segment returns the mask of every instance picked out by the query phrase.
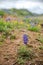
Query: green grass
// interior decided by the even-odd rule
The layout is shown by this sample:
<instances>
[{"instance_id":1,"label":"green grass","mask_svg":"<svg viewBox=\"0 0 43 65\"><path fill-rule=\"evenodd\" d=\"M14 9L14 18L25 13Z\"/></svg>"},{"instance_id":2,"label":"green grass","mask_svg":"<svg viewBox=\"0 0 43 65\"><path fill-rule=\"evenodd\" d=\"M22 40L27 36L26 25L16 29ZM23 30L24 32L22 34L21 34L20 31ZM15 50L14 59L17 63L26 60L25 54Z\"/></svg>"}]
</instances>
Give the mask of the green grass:
<instances>
[{"instance_id":1,"label":"green grass","mask_svg":"<svg viewBox=\"0 0 43 65\"><path fill-rule=\"evenodd\" d=\"M3 42L4 40L4 39L1 34L0 38L0 42Z\"/></svg>"},{"instance_id":2,"label":"green grass","mask_svg":"<svg viewBox=\"0 0 43 65\"><path fill-rule=\"evenodd\" d=\"M2 18L0 21L0 32L5 32L10 31L16 29L22 29L20 28L24 29L23 28L27 29L31 31L39 32L40 30L40 25L39 27L37 26L33 26L33 27L30 25L28 20L25 22L21 21L23 22L19 21L21 22L16 21L12 22L8 21L10 22L5 22ZM29 18L29 20L30 20L30 19ZM27 26L28 25L30 26Z\"/></svg>"},{"instance_id":3,"label":"green grass","mask_svg":"<svg viewBox=\"0 0 43 65\"><path fill-rule=\"evenodd\" d=\"M17 58L17 63L20 65L24 65L25 63L25 61L21 58Z\"/></svg>"},{"instance_id":4,"label":"green grass","mask_svg":"<svg viewBox=\"0 0 43 65\"><path fill-rule=\"evenodd\" d=\"M32 26L28 27L28 30L36 32L39 32L40 30L41 29L36 26L32 27L30 27Z\"/></svg>"},{"instance_id":5,"label":"green grass","mask_svg":"<svg viewBox=\"0 0 43 65\"><path fill-rule=\"evenodd\" d=\"M3 42L0 42L0 46L3 45Z\"/></svg>"},{"instance_id":6,"label":"green grass","mask_svg":"<svg viewBox=\"0 0 43 65\"><path fill-rule=\"evenodd\" d=\"M5 12L1 10L0 11L0 15L3 16L5 15Z\"/></svg>"},{"instance_id":7,"label":"green grass","mask_svg":"<svg viewBox=\"0 0 43 65\"><path fill-rule=\"evenodd\" d=\"M7 22L3 20L0 20L0 32L4 32L11 31L15 29L25 28L26 24L25 26L25 23L21 24L21 23L17 21L15 22L16 21L12 22Z\"/></svg>"},{"instance_id":8,"label":"green grass","mask_svg":"<svg viewBox=\"0 0 43 65\"><path fill-rule=\"evenodd\" d=\"M9 37L7 36L11 36L11 34L8 30L7 32L4 32L2 36L4 39L7 38Z\"/></svg>"},{"instance_id":9,"label":"green grass","mask_svg":"<svg viewBox=\"0 0 43 65\"><path fill-rule=\"evenodd\" d=\"M16 36L14 34L10 36L11 41L12 39L16 39Z\"/></svg>"},{"instance_id":10,"label":"green grass","mask_svg":"<svg viewBox=\"0 0 43 65\"><path fill-rule=\"evenodd\" d=\"M27 47L25 46L21 46L19 50L18 51L19 58L20 57L24 59L29 60L33 58L34 56L34 52L31 50L27 49Z\"/></svg>"},{"instance_id":11,"label":"green grass","mask_svg":"<svg viewBox=\"0 0 43 65\"><path fill-rule=\"evenodd\" d=\"M6 32L11 30L15 28L14 27L13 23L10 22L0 21L0 32Z\"/></svg>"},{"instance_id":12,"label":"green grass","mask_svg":"<svg viewBox=\"0 0 43 65\"><path fill-rule=\"evenodd\" d=\"M4 43L4 39L1 34L0 39L0 45L3 45Z\"/></svg>"},{"instance_id":13,"label":"green grass","mask_svg":"<svg viewBox=\"0 0 43 65\"><path fill-rule=\"evenodd\" d=\"M42 43L43 43L43 35L39 35L37 39L39 41Z\"/></svg>"},{"instance_id":14,"label":"green grass","mask_svg":"<svg viewBox=\"0 0 43 65\"><path fill-rule=\"evenodd\" d=\"M18 50L18 57L17 58L18 64L23 65L25 65L26 61L34 59L36 55L35 54L32 49L28 49L28 47L26 46L20 46L20 48Z\"/></svg>"},{"instance_id":15,"label":"green grass","mask_svg":"<svg viewBox=\"0 0 43 65\"><path fill-rule=\"evenodd\" d=\"M3 45L4 44L4 40L5 40L2 36L1 34L0 39L0 45Z\"/></svg>"},{"instance_id":16,"label":"green grass","mask_svg":"<svg viewBox=\"0 0 43 65\"><path fill-rule=\"evenodd\" d=\"M39 46L39 49L42 50L43 50L43 46Z\"/></svg>"}]
</instances>

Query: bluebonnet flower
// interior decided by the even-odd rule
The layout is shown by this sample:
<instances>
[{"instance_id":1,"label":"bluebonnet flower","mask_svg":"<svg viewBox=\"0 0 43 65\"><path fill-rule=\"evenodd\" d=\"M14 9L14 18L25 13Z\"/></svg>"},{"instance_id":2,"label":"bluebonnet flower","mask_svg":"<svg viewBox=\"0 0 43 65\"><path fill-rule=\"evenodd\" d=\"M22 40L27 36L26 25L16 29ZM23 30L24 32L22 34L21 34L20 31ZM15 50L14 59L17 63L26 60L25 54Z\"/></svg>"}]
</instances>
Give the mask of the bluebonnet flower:
<instances>
[{"instance_id":1,"label":"bluebonnet flower","mask_svg":"<svg viewBox=\"0 0 43 65\"><path fill-rule=\"evenodd\" d=\"M24 44L27 44L28 42L28 37L25 33L23 36L23 40Z\"/></svg>"}]
</instances>

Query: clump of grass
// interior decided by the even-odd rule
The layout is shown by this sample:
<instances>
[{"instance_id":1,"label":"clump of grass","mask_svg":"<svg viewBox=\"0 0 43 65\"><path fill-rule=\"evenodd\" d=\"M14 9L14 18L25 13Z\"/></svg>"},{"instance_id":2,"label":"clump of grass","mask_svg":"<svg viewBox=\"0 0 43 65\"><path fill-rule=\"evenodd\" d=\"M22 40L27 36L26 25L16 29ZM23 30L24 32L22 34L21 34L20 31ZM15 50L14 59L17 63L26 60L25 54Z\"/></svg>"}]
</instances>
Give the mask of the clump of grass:
<instances>
[{"instance_id":1,"label":"clump of grass","mask_svg":"<svg viewBox=\"0 0 43 65\"><path fill-rule=\"evenodd\" d=\"M24 59L28 60L33 59L34 55L34 52L31 50L27 49L27 47L25 46L24 46L20 47L20 49L18 51L18 56Z\"/></svg>"},{"instance_id":2,"label":"clump of grass","mask_svg":"<svg viewBox=\"0 0 43 65\"><path fill-rule=\"evenodd\" d=\"M11 41L12 39L16 39L16 36L15 35L11 35L10 37Z\"/></svg>"},{"instance_id":3,"label":"clump of grass","mask_svg":"<svg viewBox=\"0 0 43 65\"><path fill-rule=\"evenodd\" d=\"M0 42L0 47L3 43L4 42Z\"/></svg>"},{"instance_id":4,"label":"clump of grass","mask_svg":"<svg viewBox=\"0 0 43 65\"><path fill-rule=\"evenodd\" d=\"M43 35L39 35L37 39L39 41L42 43L43 43Z\"/></svg>"},{"instance_id":5,"label":"clump of grass","mask_svg":"<svg viewBox=\"0 0 43 65\"><path fill-rule=\"evenodd\" d=\"M2 36L4 38L6 38L12 34L8 31L6 32L4 32Z\"/></svg>"},{"instance_id":6,"label":"clump of grass","mask_svg":"<svg viewBox=\"0 0 43 65\"><path fill-rule=\"evenodd\" d=\"M36 25L30 25L26 28L28 28L28 30L36 32L40 32L41 28L41 26L39 25L34 26Z\"/></svg>"},{"instance_id":7,"label":"clump of grass","mask_svg":"<svg viewBox=\"0 0 43 65\"><path fill-rule=\"evenodd\" d=\"M37 26L31 27L32 26L28 27L28 30L36 32L39 32L40 30L40 28L36 27Z\"/></svg>"},{"instance_id":8,"label":"clump of grass","mask_svg":"<svg viewBox=\"0 0 43 65\"><path fill-rule=\"evenodd\" d=\"M2 38L0 38L0 42L3 42L5 40Z\"/></svg>"},{"instance_id":9,"label":"clump of grass","mask_svg":"<svg viewBox=\"0 0 43 65\"><path fill-rule=\"evenodd\" d=\"M4 42L4 39L1 35L0 37L0 44L1 46Z\"/></svg>"},{"instance_id":10,"label":"clump of grass","mask_svg":"<svg viewBox=\"0 0 43 65\"><path fill-rule=\"evenodd\" d=\"M39 46L39 49L42 50L43 50L43 46Z\"/></svg>"},{"instance_id":11,"label":"clump of grass","mask_svg":"<svg viewBox=\"0 0 43 65\"><path fill-rule=\"evenodd\" d=\"M0 38L0 42L3 42L4 40L4 39L1 34Z\"/></svg>"},{"instance_id":12,"label":"clump of grass","mask_svg":"<svg viewBox=\"0 0 43 65\"><path fill-rule=\"evenodd\" d=\"M10 40L15 39L16 39L16 35L15 34L11 34L11 32L7 31L8 32L3 32L2 37L3 38L5 39L9 37L9 39L12 39Z\"/></svg>"},{"instance_id":13,"label":"clump of grass","mask_svg":"<svg viewBox=\"0 0 43 65\"><path fill-rule=\"evenodd\" d=\"M3 17L5 14L5 12L1 10L0 11L0 15Z\"/></svg>"},{"instance_id":14,"label":"clump of grass","mask_svg":"<svg viewBox=\"0 0 43 65\"><path fill-rule=\"evenodd\" d=\"M25 63L25 62L22 58L18 58L17 61L19 65L24 65Z\"/></svg>"},{"instance_id":15,"label":"clump of grass","mask_svg":"<svg viewBox=\"0 0 43 65\"><path fill-rule=\"evenodd\" d=\"M9 22L1 21L0 22L0 32L8 32L6 31L14 29L14 24Z\"/></svg>"},{"instance_id":16,"label":"clump of grass","mask_svg":"<svg viewBox=\"0 0 43 65\"><path fill-rule=\"evenodd\" d=\"M43 39L42 38L38 38L38 40L42 43L43 43Z\"/></svg>"},{"instance_id":17,"label":"clump of grass","mask_svg":"<svg viewBox=\"0 0 43 65\"><path fill-rule=\"evenodd\" d=\"M17 58L18 64L23 65L25 65L26 61L31 60L34 58L35 58L35 52L34 54L33 50L30 50L26 47L28 46L21 46L18 51L18 60Z\"/></svg>"},{"instance_id":18,"label":"clump of grass","mask_svg":"<svg viewBox=\"0 0 43 65\"><path fill-rule=\"evenodd\" d=\"M5 25L1 20L0 22L0 32L3 32L5 29Z\"/></svg>"}]
</instances>

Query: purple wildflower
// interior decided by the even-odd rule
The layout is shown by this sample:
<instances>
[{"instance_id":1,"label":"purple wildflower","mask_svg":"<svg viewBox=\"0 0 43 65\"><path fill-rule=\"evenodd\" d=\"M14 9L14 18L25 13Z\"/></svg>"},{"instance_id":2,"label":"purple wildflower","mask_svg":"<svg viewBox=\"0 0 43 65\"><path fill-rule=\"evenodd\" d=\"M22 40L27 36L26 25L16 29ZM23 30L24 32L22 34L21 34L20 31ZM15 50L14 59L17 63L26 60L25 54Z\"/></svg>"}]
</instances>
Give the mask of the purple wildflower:
<instances>
[{"instance_id":1,"label":"purple wildflower","mask_svg":"<svg viewBox=\"0 0 43 65\"><path fill-rule=\"evenodd\" d=\"M28 37L25 33L23 36L23 40L24 44L27 44L28 42Z\"/></svg>"},{"instance_id":2,"label":"purple wildflower","mask_svg":"<svg viewBox=\"0 0 43 65\"><path fill-rule=\"evenodd\" d=\"M8 17L7 16L6 21L10 21L11 19L12 18Z\"/></svg>"}]
</instances>

